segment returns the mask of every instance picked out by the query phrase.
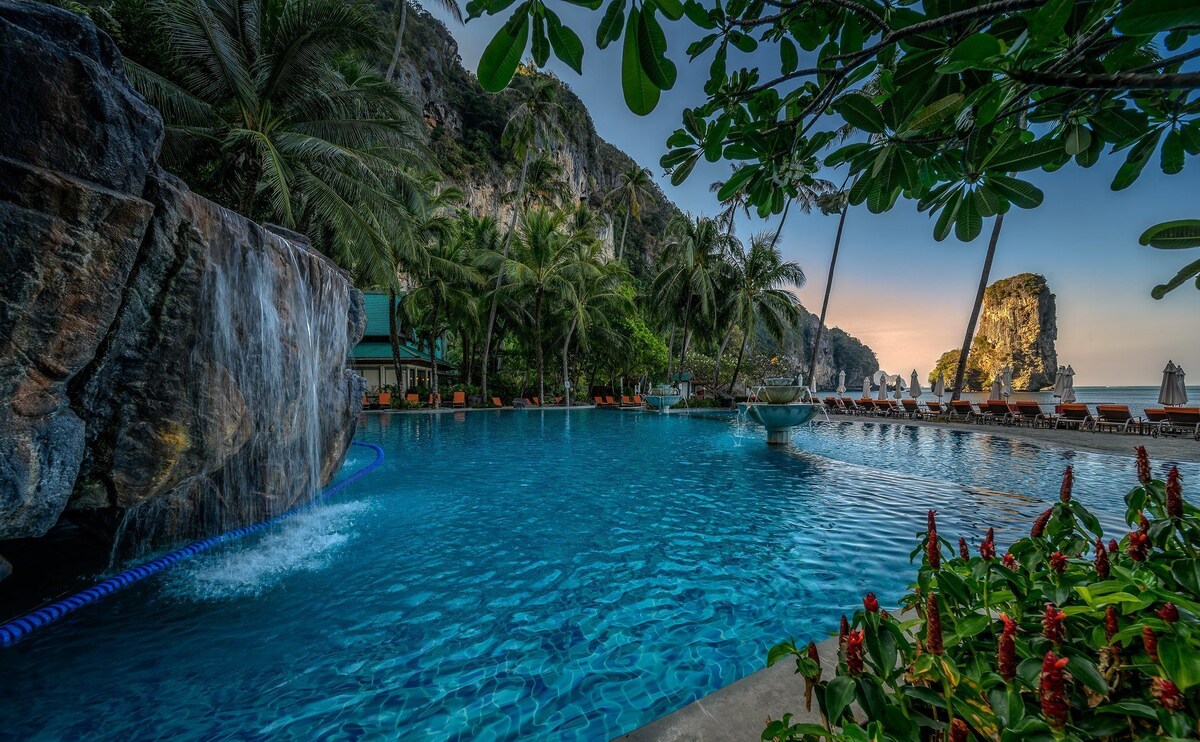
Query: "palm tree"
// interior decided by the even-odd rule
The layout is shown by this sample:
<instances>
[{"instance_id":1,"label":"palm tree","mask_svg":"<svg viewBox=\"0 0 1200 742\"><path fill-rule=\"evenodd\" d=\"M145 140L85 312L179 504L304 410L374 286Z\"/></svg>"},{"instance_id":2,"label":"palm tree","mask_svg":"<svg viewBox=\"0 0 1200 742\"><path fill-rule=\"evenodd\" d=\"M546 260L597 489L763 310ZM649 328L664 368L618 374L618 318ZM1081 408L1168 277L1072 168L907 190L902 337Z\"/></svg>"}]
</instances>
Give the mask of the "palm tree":
<instances>
[{"instance_id":1,"label":"palm tree","mask_svg":"<svg viewBox=\"0 0 1200 742\"><path fill-rule=\"evenodd\" d=\"M733 391L749 339L754 336L760 322L775 340L782 340L788 326L793 325L800 315L795 298L784 286L802 287L807 280L799 265L790 261L784 261L774 239L768 240L764 234L753 238L738 272L740 278L733 299L735 319L743 331L743 339L729 389Z\"/></svg>"},{"instance_id":2,"label":"palm tree","mask_svg":"<svg viewBox=\"0 0 1200 742\"><path fill-rule=\"evenodd\" d=\"M434 405L438 406L439 383L437 353L437 343L456 320L474 314L477 310L477 297L484 278L475 267L470 241L458 232L438 239L430 246L427 263L421 271L411 277L413 285L401 300L401 306L407 320L424 334L431 364L431 383Z\"/></svg>"},{"instance_id":3,"label":"palm tree","mask_svg":"<svg viewBox=\"0 0 1200 742\"><path fill-rule=\"evenodd\" d=\"M632 301L621 290L628 279L628 272L620 262L604 262L601 258L601 245L597 238L571 240L575 247L574 262L570 267L568 280L559 298L556 314L565 325L562 348L563 379L566 390L566 404L570 406L571 388L569 381L569 354L572 342L576 341L581 350L586 350L594 334L609 327L613 317L632 310Z\"/></svg>"},{"instance_id":4,"label":"palm tree","mask_svg":"<svg viewBox=\"0 0 1200 742\"><path fill-rule=\"evenodd\" d=\"M531 153L558 139L562 135L558 122L562 109L558 101L558 88L552 80L543 76L531 76L529 84L519 87L521 99L513 110L502 135L502 144L509 148L522 163L516 198L518 204L523 198L525 184ZM500 292L505 274L503 266L507 260L520 209L514 207L502 252L500 267L496 274L493 298L487 323L483 350L481 386L484 398L488 397L488 378L492 338Z\"/></svg>"},{"instance_id":5,"label":"palm tree","mask_svg":"<svg viewBox=\"0 0 1200 742\"><path fill-rule=\"evenodd\" d=\"M525 212L524 223L518 250L511 259L505 260L504 272L508 279L508 292L530 299L534 334L533 342L535 351L539 398L544 398L544 315L548 302L569 291L577 262L573 241L565 230L566 219L563 212L535 208Z\"/></svg>"},{"instance_id":6,"label":"palm tree","mask_svg":"<svg viewBox=\"0 0 1200 742\"><path fill-rule=\"evenodd\" d=\"M625 211L620 241L616 255L617 261L622 258L623 252L630 216L640 220L640 215L644 200L651 195L653 182L650 170L631 162L619 176L619 185L607 194L606 198L619 202L624 206Z\"/></svg>"},{"instance_id":7,"label":"palm tree","mask_svg":"<svg viewBox=\"0 0 1200 742\"><path fill-rule=\"evenodd\" d=\"M393 85L372 74L354 58L377 48L379 34L372 18L361 6L336 0L167 0L155 7L172 64L167 69L151 69L127 59L127 71L138 90L163 113L167 131L163 151L168 166L185 167L202 151L208 177L193 179L196 189L252 218L272 221L310 235L315 245L353 271L360 261L388 262L395 238L405 227L404 191L413 187L410 173L420 168L422 128L414 108Z\"/></svg>"},{"instance_id":8,"label":"palm tree","mask_svg":"<svg viewBox=\"0 0 1200 742\"><path fill-rule=\"evenodd\" d=\"M547 207L557 207L570 195L570 187L564 176L564 169L553 157L545 153L540 153L529 162L525 179L523 196L516 190L505 193L502 197L503 202L517 204L519 208L526 209L535 204Z\"/></svg>"},{"instance_id":9,"label":"palm tree","mask_svg":"<svg viewBox=\"0 0 1200 742\"><path fill-rule=\"evenodd\" d=\"M475 263L482 267L488 255L500 255L503 238L495 220L492 216L474 216L464 210L458 216L459 229L462 236L469 244L469 250ZM464 372L462 377L471 382L476 378L475 369L475 362L481 340L482 318L479 313L467 318L460 329L460 336L463 347Z\"/></svg>"},{"instance_id":10,"label":"palm tree","mask_svg":"<svg viewBox=\"0 0 1200 742\"><path fill-rule=\"evenodd\" d=\"M674 226L672 239L664 247L661 259L662 268L652 282L651 295L656 297L659 311L682 324L682 340L679 358L682 369L689 341L694 311L706 316L715 308L719 276L727 265L723 258L728 249L730 237L721 231L715 219L702 218L679 220Z\"/></svg>"},{"instance_id":11,"label":"palm tree","mask_svg":"<svg viewBox=\"0 0 1200 742\"><path fill-rule=\"evenodd\" d=\"M399 9L396 33L392 57L384 78L389 82L393 82L402 47L402 41L406 26L408 0L398 0ZM461 9L456 0L437 0L437 4L453 17L460 23L465 23Z\"/></svg>"},{"instance_id":12,"label":"palm tree","mask_svg":"<svg viewBox=\"0 0 1200 742\"><path fill-rule=\"evenodd\" d=\"M849 204L844 181L842 190L826 194L819 198L818 202L823 213L827 215L838 213L839 219L819 317L810 354L807 379L810 384L815 380L816 365L830 297L834 275Z\"/></svg>"}]
</instances>

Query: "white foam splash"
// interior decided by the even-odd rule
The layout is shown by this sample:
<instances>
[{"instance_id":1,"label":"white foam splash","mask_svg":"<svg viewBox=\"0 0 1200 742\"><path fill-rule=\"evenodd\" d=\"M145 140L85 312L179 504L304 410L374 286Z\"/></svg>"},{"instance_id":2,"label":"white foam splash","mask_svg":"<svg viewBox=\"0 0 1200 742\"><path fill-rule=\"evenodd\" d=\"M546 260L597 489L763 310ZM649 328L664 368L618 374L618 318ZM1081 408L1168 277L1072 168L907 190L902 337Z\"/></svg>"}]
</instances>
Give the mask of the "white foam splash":
<instances>
[{"instance_id":1,"label":"white foam splash","mask_svg":"<svg viewBox=\"0 0 1200 742\"><path fill-rule=\"evenodd\" d=\"M358 516L369 509L368 502L349 502L322 506L290 518L265 535L242 543L235 543L182 565L174 571L167 590L176 597L193 600L208 601L257 596L276 587L288 576L300 572L314 572L326 567L340 549L354 536L353 527Z\"/></svg>"}]
</instances>

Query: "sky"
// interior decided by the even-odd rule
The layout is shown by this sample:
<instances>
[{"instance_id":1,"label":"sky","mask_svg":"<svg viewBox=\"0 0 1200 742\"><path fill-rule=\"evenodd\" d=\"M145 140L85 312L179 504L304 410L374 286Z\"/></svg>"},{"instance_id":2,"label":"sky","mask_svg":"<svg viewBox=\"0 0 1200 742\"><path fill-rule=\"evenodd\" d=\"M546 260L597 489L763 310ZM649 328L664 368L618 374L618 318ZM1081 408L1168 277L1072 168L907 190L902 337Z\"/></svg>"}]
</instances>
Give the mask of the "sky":
<instances>
[{"instance_id":1,"label":"sky","mask_svg":"<svg viewBox=\"0 0 1200 742\"><path fill-rule=\"evenodd\" d=\"M1200 216L1200 161L1190 157L1182 174L1163 176L1154 159L1132 187L1115 193L1108 186L1124 156L1121 152L1086 170L1071 163L1055 173L1023 173L1046 193L1040 209L1013 209L1006 216L991 274L991 281L1024 272L1041 273L1056 296L1059 362L1074 366L1076 385L1157 385L1168 359L1200 376L1200 292L1189 282L1157 302L1149 292L1199 256L1195 251L1163 251L1137 245L1138 235L1152 223ZM934 241L930 218L902 198L891 212L875 216L862 207L849 211L826 320L871 346L886 372L907 376L915 368L923 379L943 351L961 346L985 254L991 222L974 242ZM728 163L701 163L681 186L672 186L659 163L668 136L679 126L683 109L703 102L710 53L689 64L684 51L695 31L686 20L666 24L670 55L680 69L679 80L649 116L638 117L626 108L619 83L620 42L597 50L594 30L601 14L557 2L553 9L582 36L585 52L582 76L552 58L548 68L567 84L587 106L599 134L653 172L664 193L687 213L713 215L721 208L708 185L729 175ZM819 311L838 219L815 212L789 215L779 242L786 259L800 263L809 280L797 293L807 308ZM461 26L432 2L425 8L445 23L458 43L464 66L474 73L480 55L506 16L477 18ZM778 73L778 54L765 44L754 55L741 55L738 66L761 67L765 75ZM736 227L741 237L777 227L777 220L741 219ZM841 184L845 173L830 171L822 175Z\"/></svg>"}]
</instances>

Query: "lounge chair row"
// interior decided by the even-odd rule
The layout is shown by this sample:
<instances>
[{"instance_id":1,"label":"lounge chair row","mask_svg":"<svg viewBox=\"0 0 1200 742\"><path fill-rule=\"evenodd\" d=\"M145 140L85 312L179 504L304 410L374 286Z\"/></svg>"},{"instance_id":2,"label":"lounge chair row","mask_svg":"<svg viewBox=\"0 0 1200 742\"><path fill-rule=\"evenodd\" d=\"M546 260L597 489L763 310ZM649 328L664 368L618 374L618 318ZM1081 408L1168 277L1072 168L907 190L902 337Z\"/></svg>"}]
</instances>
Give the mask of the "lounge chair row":
<instances>
[{"instance_id":1,"label":"lounge chair row","mask_svg":"<svg viewBox=\"0 0 1200 742\"><path fill-rule=\"evenodd\" d=\"M467 408L467 400L466 393L462 391L454 391L448 403L444 402L441 395L428 394L423 398L415 393L406 394L405 398L409 403L419 405L423 407L433 407L436 401L439 405L451 408ZM376 395L365 395L363 399L363 408L368 409L384 409L391 406L392 394L385 392L381 392ZM518 398L523 406L530 407L538 407L552 405L560 405L564 402L562 397L556 397L552 403L548 401L544 404L537 396L526 398ZM492 396L491 401L493 407L504 407L500 397Z\"/></svg>"},{"instance_id":2,"label":"lounge chair row","mask_svg":"<svg viewBox=\"0 0 1200 742\"><path fill-rule=\"evenodd\" d=\"M640 395L634 395L621 395L620 401L614 401L614 397L610 395L602 396L593 396L593 401L596 407L601 408L618 408L629 407L638 408L646 406Z\"/></svg>"},{"instance_id":3,"label":"lounge chair row","mask_svg":"<svg viewBox=\"0 0 1200 742\"><path fill-rule=\"evenodd\" d=\"M1044 427L1119 431L1125 433L1160 435L1184 434L1200 440L1200 408L1181 407L1144 410L1145 418L1133 415L1127 405L1096 405L1095 413L1085 404L1062 404L1053 412L1047 412L1035 401L1006 402L994 400L978 403L960 399L946 404L931 401L924 404L912 399L897 400L855 399L847 397L824 397L826 411L837 414L870 415L912 419L923 418Z\"/></svg>"}]
</instances>

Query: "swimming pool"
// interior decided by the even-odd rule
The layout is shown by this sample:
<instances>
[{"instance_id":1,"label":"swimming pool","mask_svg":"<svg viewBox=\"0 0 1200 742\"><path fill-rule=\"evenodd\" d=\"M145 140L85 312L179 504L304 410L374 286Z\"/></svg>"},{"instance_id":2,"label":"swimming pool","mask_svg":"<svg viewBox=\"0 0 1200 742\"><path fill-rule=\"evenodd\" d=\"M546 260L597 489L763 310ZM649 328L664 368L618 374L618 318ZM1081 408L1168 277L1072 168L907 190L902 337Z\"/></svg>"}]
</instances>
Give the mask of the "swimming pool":
<instances>
[{"instance_id":1,"label":"swimming pool","mask_svg":"<svg viewBox=\"0 0 1200 742\"><path fill-rule=\"evenodd\" d=\"M0 656L5 685L0 714L14 738L236 738L402 736L407 739L605 739L637 727L764 666L766 649L781 638L820 638L869 590L894 603L912 574L907 555L929 507L939 509L942 534L977 540L994 524L1002 541L1017 535L1057 492L1062 465L1076 464L1077 496L1096 509L1118 514L1122 495L1133 481L1132 460L1039 447L987 435L872 423L834 423L799 432L788 450L769 450L757 428L736 421L584 410L369 416L357 437L388 449L384 467L331 502L260 537L211 553L84 611Z\"/></svg>"}]
</instances>

